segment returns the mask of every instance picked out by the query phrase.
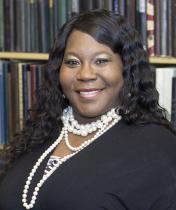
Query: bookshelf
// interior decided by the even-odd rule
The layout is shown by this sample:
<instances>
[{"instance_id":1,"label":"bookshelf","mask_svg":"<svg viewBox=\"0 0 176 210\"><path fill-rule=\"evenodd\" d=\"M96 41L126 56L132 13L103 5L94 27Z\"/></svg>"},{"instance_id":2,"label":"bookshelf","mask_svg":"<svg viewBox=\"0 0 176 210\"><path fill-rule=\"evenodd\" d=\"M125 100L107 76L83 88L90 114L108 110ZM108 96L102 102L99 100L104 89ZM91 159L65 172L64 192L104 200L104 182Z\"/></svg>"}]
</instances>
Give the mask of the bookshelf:
<instances>
[{"instance_id":1,"label":"bookshelf","mask_svg":"<svg viewBox=\"0 0 176 210\"><path fill-rule=\"evenodd\" d=\"M8 59L25 60L34 60L32 61L38 60L43 61L47 61L49 56L48 53L33 53L15 52L0 52L0 59ZM162 56L150 56L149 59L150 63L156 65L176 65L176 57Z\"/></svg>"}]
</instances>

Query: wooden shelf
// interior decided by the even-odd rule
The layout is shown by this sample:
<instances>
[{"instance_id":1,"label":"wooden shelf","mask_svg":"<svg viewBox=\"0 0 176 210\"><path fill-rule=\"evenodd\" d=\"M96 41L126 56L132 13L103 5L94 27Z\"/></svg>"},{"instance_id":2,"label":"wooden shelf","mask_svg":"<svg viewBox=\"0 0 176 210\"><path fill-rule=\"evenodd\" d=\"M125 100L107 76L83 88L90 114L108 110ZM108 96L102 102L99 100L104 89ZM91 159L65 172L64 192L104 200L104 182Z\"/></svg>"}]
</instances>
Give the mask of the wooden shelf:
<instances>
[{"instance_id":1,"label":"wooden shelf","mask_svg":"<svg viewBox=\"0 0 176 210\"><path fill-rule=\"evenodd\" d=\"M3 150L4 149L4 145L2 144L0 144L0 150Z\"/></svg>"},{"instance_id":2,"label":"wooden shelf","mask_svg":"<svg viewBox=\"0 0 176 210\"><path fill-rule=\"evenodd\" d=\"M49 55L46 53L32 53L16 52L0 52L0 59L15 59L19 60L17 59L22 60L48 60Z\"/></svg>"},{"instance_id":3,"label":"wooden shelf","mask_svg":"<svg viewBox=\"0 0 176 210\"><path fill-rule=\"evenodd\" d=\"M0 59L8 59L31 60L43 60L47 61L49 56L48 53L31 53L15 52L0 52ZM176 57L159 56L153 56L149 58L150 63L152 64L165 65L169 64L172 65L176 65Z\"/></svg>"},{"instance_id":4,"label":"wooden shelf","mask_svg":"<svg viewBox=\"0 0 176 210\"><path fill-rule=\"evenodd\" d=\"M176 65L176 57L161 56L151 56L149 59L149 60L151 64L159 64L159 65L163 64L167 65L168 64L172 65Z\"/></svg>"}]
</instances>

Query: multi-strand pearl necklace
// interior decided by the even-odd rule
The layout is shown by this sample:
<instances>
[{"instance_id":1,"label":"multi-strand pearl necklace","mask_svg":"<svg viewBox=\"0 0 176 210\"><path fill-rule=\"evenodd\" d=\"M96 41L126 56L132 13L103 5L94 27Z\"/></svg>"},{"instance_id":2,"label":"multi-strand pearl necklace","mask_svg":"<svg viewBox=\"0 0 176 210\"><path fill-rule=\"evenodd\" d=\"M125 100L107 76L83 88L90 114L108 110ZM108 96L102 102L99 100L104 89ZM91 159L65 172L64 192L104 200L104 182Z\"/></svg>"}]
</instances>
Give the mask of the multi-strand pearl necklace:
<instances>
[{"instance_id":1,"label":"multi-strand pearl necklace","mask_svg":"<svg viewBox=\"0 0 176 210\"><path fill-rule=\"evenodd\" d=\"M115 109L110 110L106 115L101 116L101 119L97 121L93 124L94 123L83 125L79 125L77 121L74 119L71 106L69 107L64 110L62 118L63 124L64 125L61 132L59 136L53 144L42 154L33 167L29 175L25 184L22 196L22 200L23 206L27 209L31 209L34 205L38 194L40 189L44 183L60 165L73 156L86 147L95 140L108 130L118 122L121 118L115 111ZM48 154L52 152L58 145L61 141L63 139L64 139L67 146L73 153L67 155L61 158L57 164L46 174L44 174L34 189L33 194L31 200L29 204L27 202L27 194L32 180L34 175L44 159L46 158ZM94 131L97 131L93 137L85 141L78 147L72 147L69 142L68 139L68 132L71 132L77 135L87 136L90 133L96 132ZM86 132L84 133L83 131L85 128ZM70 126L72 127L70 130ZM96 130L99 129L98 131Z\"/></svg>"}]
</instances>

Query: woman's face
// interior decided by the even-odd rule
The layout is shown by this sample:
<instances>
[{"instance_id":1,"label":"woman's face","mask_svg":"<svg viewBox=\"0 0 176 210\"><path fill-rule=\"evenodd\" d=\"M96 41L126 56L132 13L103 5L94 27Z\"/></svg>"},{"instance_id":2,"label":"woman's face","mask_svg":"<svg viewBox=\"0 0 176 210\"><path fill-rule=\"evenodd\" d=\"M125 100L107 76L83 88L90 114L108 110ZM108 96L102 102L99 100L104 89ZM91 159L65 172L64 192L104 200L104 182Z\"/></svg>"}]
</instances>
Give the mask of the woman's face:
<instances>
[{"instance_id":1,"label":"woman's face","mask_svg":"<svg viewBox=\"0 0 176 210\"><path fill-rule=\"evenodd\" d=\"M74 110L75 114L75 118L79 119L90 118L95 118L101 115L109 110L113 107L118 106L119 102L119 93L123 85L123 81L122 72L123 67L121 59L119 55L114 53L108 46L98 43L94 38L87 34L77 30L76 30L71 33L68 39L63 60L60 71L60 81L64 94L69 101Z\"/></svg>"}]
</instances>

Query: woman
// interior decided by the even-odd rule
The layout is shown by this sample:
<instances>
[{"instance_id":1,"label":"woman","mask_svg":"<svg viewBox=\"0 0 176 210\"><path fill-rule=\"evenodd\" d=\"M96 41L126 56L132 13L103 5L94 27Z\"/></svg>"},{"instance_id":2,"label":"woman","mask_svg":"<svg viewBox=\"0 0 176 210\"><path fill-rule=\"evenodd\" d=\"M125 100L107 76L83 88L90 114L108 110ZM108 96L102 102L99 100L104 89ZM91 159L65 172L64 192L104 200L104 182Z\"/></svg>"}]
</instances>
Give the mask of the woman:
<instances>
[{"instance_id":1,"label":"woman","mask_svg":"<svg viewBox=\"0 0 176 210\"><path fill-rule=\"evenodd\" d=\"M10 148L9 157L13 163L0 186L0 209L5 210L33 209L38 210L58 209L65 210L97 210L101 209L116 210L167 210L176 209L176 141L175 134L165 116L164 111L158 104L158 95L151 78L151 72L146 53L136 31L120 16L116 16L106 10L95 10L78 15L64 25L59 32L49 58L48 67L45 74L45 83L41 90L35 111L35 117L21 134L17 136Z\"/></svg>"}]
</instances>

